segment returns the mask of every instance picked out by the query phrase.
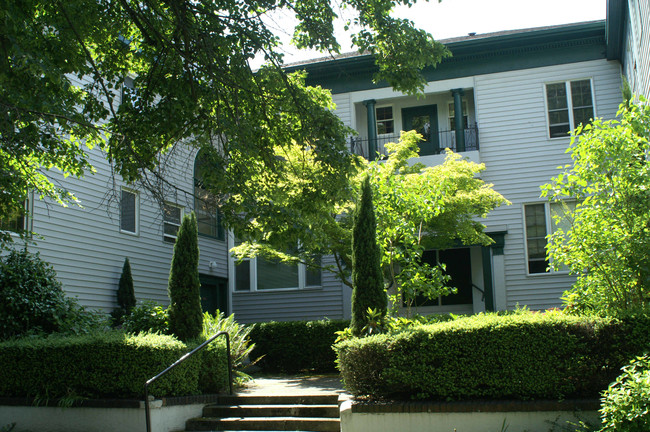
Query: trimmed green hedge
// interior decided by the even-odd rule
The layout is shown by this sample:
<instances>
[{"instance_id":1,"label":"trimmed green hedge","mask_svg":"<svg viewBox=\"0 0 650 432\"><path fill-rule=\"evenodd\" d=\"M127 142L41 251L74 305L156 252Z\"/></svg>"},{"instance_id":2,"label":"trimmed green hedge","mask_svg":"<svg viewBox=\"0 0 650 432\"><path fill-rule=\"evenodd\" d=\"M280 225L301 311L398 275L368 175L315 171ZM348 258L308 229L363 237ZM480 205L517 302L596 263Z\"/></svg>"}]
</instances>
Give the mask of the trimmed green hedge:
<instances>
[{"instance_id":1,"label":"trimmed green hedge","mask_svg":"<svg viewBox=\"0 0 650 432\"><path fill-rule=\"evenodd\" d=\"M355 338L338 343L336 347L341 372L347 389L357 396L368 395L373 398L453 400L484 398L553 399L568 397L597 397L618 374L621 366L650 346L650 318L646 316L619 320L592 317L588 318L563 315L558 313L519 313L508 315L482 314L443 323L422 326L391 335L381 335L360 339Z\"/></svg>"},{"instance_id":2,"label":"trimmed green hedge","mask_svg":"<svg viewBox=\"0 0 650 432\"><path fill-rule=\"evenodd\" d=\"M254 360L263 356L257 364L266 372L273 372L294 373L302 371L319 372L336 372L335 355L332 346L337 337L335 333L349 326L349 320L321 320L313 321L270 322L256 324L249 336L255 347L250 357Z\"/></svg>"},{"instance_id":3,"label":"trimmed green hedge","mask_svg":"<svg viewBox=\"0 0 650 432\"><path fill-rule=\"evenodd\" d=\"M192 348L170 336L155 334L130 335L117 331L74 337L53 336L46 338L28 338L0 343L0 395L56 398L73 396L98 398L107 397L121 398L142 397L145 381L156 375L177 360ZM206 357L212 357L211 363L225 363L225 343L221 342L218 356L213 349L207 354L190 359L177 367L150 387L150 393L158 397L163 396L197 394L201 389L202 374L225 375L220 379L213 377L212 383L227 383L227 372L225 367L208 370L202 367ZM223 357L222 361L215 360L214 356Z\"/></svg>"}]
</instances>

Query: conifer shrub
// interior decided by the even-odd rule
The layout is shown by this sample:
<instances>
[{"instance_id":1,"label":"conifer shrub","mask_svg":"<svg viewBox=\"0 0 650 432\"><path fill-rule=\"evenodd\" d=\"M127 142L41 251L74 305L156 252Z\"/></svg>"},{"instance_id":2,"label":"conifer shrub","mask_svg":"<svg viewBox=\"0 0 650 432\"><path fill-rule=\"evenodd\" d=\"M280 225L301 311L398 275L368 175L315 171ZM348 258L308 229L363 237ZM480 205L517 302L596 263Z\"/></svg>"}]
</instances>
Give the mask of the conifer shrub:
<instances>
[{"instance_id":1,"label":"conifer shrub","mask_svg":"<svg viewBox=\"0 0 650 432\"><path fill-rule=\"evenodd\" d=\"M117 296L118 306L124 310L127 314L136 304L136 300L130 263L128 258L125 258L121 275L118 286Z\"/></svg>"},{"instance_id":2,"label":"conifer shrub","mask_svg":"<svg viewBox=\"0 0 650 432\"><path fill-rule=\"evenodd\" d=\"M250 334L251 341L256 345L250 356L253 361L260 358L256 364L265 372L295 373L305 371L320 373L332 372L336 371L335 362L336 358L332 346L336 338L336 332L344 330L349 324L350 320L320 320L312 321L268 322L255 324Z\"/></svg>"},{"instance_id":3,"label":"conifer shrub","mask_svg":"<svg viewBox=\"0 0 650 432\"><path fill-rule=\"evenodd\" d=\"M352 246L352 282L353 286L352 299L352 311L351 328L354 335L361 335L364 328L368 322L367 315L370 308L384 317L387 309L387 296L384 290L383 276L381 269L381 257L376 238L376 222L372 199L372 193L369 180L367 175L362 184L361 193L354 212L353 219Z\"/></svg>"},{"instance_id":4,"label":"conifer shrub","mask_svg":"<svg viewBox=\"0 0 650 432\"><path fill-rule=\"evenodd\" d=\"M55 335L45 338L26 338L0 343L0 395L46 398L75 397L104 398L141 398L145 382L172 364L193 347L185 344L170 336L147 333L138 335L126 334L120 331L109 331L80 336L67 336ZM177 367L150 387L150 393L156 396L186 395L199 393L199 378L202 367L200 356L195 356ZM226 368L212 372L227 375ZM225 358L225 348L221 354Z\"/></svg>"},{"instance_id":5,"label":"conifer shrub","mask_svg":"<svg viewBox=\"0 0 650 432\"><path fill-rule=\"evenodd\" d=\"M650 344L650 318L646 317L633 320L593 317L578 317L552 312L544 314L518 313L501 316L494 314L481 314L442 323L412 327L397 333L345 340L335 345L340 369L347 389L356 396L367 395L373 398L455 400L484 398L495 399L555 399L571 397L597 397L617 375L620 367L630 358L643 352Z\"/></svg>"},{"instance_id":6,"label":"conifer shrub","mask_svg":"<svg viewBox=\"0 0 650 432\"><path fill-rule=\"evenodd\" d=\"M194 212L184 217L178 232L173 254L170 272L168 290L170 305L168 309L169 325L170 332L183 341L188 341L198 338L202 331L202 323L203 317L200 300L200 285L198 267L199 256L198 241L198 226Z\"/></svg>"}]
</instances>

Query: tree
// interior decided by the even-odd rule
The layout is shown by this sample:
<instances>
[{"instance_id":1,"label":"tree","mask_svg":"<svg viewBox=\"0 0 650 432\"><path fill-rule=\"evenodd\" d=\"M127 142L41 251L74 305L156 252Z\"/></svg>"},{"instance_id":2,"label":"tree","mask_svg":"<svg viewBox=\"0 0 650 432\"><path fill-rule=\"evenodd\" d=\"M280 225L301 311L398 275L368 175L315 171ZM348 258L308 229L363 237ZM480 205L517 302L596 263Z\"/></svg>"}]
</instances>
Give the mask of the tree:
<instances>
[{"instance_id":1,"label":"tree","mask_svg":"<svg viewBox=\"0 0 650 432\"><path fill-rule=\"evenodd\" d=\"M352 242L352 307L351 328L354 335L359 336L368 321L367 316L369 308L384 316L387 309L387 298L385 293L383 276L381 270L381 254L377 243L375 214L373 209L372 192L370 185L369 178L365 177L361 186L361 193L353 217Z\"/></svg>"},{"instance_id":2,"label":"tree","mask_svg":"<svg viewBox=\"0 0 650 432\"><path fill-rule=\"evenodd\" d=\"M170 332L185 342L199 337L202 331L203 317L200 299L200 285L198 267L199 256L198 241L198 226L194 212L184 217L178 231L173 253L171 265L168 289L170 304L168 311Z\"/></svg>"},{"instance_id":3,"label":"tree","mask_svg":"<svg viewBox=\"0 0 650 432\"><path fill-rule=\"evenodd\" d=\"M263 221L282 215L297 221L310 210L301 206L284 208L254 199L258 186L285 182L292 167L277 155L297 150L314 159L316 172L304 173L306 183L320 181L317 189L324 192L311 196L332 207L351 173L345 138L348 131L330 109L332 101L328 91L305 86L303 74L285 74L278 41L267 24L267 15L279 9L289 10L298 17L293 39L298 48L312 48L337 53L340 48L332 32L336 8L346 9L352 16L346 27L356 29L352 39L357 48L375 55L377 66L376 80L385 80L396 89L412 93L423 89L425 81L418 71L425 66L436 64L449 53L426 32L414 28L412 22L389 17L394 4L411 4L416 0L344 0L335 6L324 0L255 1L226 2L210 0L180 1L152 0L0 0L0 41L3 48L0 58L0 184L0 219L20 209L28 190L65 205L77 200L71 192L51 178L55 169L67 176L80 176L93 171L87 150L99 145L125 182L141 181L157 194L162 186L172 189L159 165L164 156L180 143L207 150L217 173L203 186L217 194L225 221L244 226L252 219ZM262 54L268 63L258 71L251 70L250 60Z\"/></svg>"},{"instance_id":4,"label":"tree","mask_svg":"<svg viewBox=\"0 0 650 432\"><path fill-rule=\"evenodd\" d=\"M128 313L136 305L136 301L134 287L130 264L128 258L125 258L121 275L119 281L117 295L118 305L124 312Z\"/></svg>"},{"instance_id":5,"label":"tree","mask_svg":"<svg viewBox=\"0 0 650 432\"><path fill-rule=\"evenodd\" d=\"M567 306L578 311L597 311L614 314L626 310L647 306L650 296L650 167L647 160L650 150L650 108L641 97L641 103L621 104L616 119L607 121L596 119L589 125L579 127L574 133L569 149L573 163L565 166L564 171L543 187L543 194L555 202L572 204L565 206L563 214L557 215L555 232L550 235L547 249L551 267L558 269L566 268L577 277L576 284L563 296Z\"/></svg>"}]
</instances>

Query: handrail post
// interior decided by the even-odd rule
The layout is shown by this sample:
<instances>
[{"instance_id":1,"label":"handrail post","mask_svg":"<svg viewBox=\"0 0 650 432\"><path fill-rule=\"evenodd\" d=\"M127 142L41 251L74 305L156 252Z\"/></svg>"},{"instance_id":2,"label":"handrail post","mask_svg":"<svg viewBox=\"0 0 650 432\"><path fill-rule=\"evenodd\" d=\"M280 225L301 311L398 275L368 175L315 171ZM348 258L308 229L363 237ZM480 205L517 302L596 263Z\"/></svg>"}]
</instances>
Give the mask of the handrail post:
<instances>
[{"instance_id":1,"label":"handrail post","mask_svg":"<svg viewBox=\"0 0 650 432\"><path fill-rule=\"evenodd\" d=\"M232 396L233 392L232 359L230 352L230 341L229 334L225 331L220 331L189 352L180 357L177 361L155 376L146 381L144 385L144 395L146 432L151 432L151 425L149 399L148 386L186 360L202 349L217 338L218 336L225 335L226 341L226 351L228 366L229 392Z\"/></svg>"}]
</instances>

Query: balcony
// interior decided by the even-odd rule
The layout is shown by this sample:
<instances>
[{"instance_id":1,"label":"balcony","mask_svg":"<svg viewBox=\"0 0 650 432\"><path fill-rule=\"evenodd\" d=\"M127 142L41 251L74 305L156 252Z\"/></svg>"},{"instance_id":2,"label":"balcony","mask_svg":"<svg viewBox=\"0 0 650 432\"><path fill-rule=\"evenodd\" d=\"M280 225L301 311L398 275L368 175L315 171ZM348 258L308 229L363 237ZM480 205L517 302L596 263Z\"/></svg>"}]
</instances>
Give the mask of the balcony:
<instances>
[{"instance_id":1,"label":"balcony","mask_svg":"<svg viewBox=\"0 0 650 432\"><path fill-rule=\"evenodd\" d=\"M456 138L456 131L450 130L448 131L438 131L438 141L433 145L433 151L427 154L444 154L447 148L455 152L457 151ZM464 151L466 152L479 150L478 130L477 123L464 129L465 145ZM369 153L369 138L365 137L350 137L350 149L352 153L356 154L368 159ZM387 152L385 148L385 144L391 142L397 142L399 139L399 135L393 135L389 136L383 135L376 138L376 147L381 159L387 157Z\"/></svg>"}]
</instances>

